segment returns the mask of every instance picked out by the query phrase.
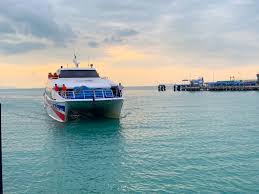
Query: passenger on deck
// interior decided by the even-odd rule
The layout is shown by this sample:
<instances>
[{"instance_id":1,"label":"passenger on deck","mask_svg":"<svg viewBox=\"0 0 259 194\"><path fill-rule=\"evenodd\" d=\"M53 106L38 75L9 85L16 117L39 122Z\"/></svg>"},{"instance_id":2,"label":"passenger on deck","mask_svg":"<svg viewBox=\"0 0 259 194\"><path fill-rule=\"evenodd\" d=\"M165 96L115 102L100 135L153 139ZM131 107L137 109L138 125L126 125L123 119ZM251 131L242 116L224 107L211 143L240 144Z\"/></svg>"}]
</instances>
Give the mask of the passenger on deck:
<instances>
[{"instance_id":1,"label":"passenger on deck","mask_svg":"<svg viewBox=\"0 0 259 194\"><path fill-rule=\"evenodd\" d=\"M123 87L121 83L120 82L118 86L119 92L119 97L123 96L122 95L122 91L124 87Z\"/></svg>"},{"instance_id":2,"label":"passenger on deck","mask_svg":"<svg viewBox=\"0 0 259 194\"><path fill-rule=\"evenodd\" d=\"M52 73L48 73L48 77L49 79L53 77Z\"/></svg>"},{"instance_id":3,"label":"passenger on deck","mask_svg":"<svg viewBox=\"0 0 259 194\"><path fill-rule=\"evenodd\" d=\"M53 78L54 79L58 79L58 77L57 73L54 73Z\"/></svg>"},{"instance_id":4,"label":"passenger on deck","mask_svg":"<svg viewBox=\"0 0 259 194\"><path fill-rule=\"evenodd\" d=\"M62 89L62 91L66 92L67 90L67 86L66 88L65 84L63 84Z\"/></svg>"},{"instance_id":5,"label":"passenger on deck","mask_svg":"<svg viewBox=\"0 0 259 194\"><path fill-rule=\"evenodd\" d=\"M56 83L53 89L58 92L59 90L59 88Z\"/></svg>"},{"instance_id":6,"label":"passenger on deck","mask_svg":"<svg viewBox=\"0 0 259 194\"><path fill-rule=\"evenodd\" d=\"M66 96L67 88L65 85L66 84L63 84L62 89L62 96L65 97Z\"/></svg>"}]
</instances>

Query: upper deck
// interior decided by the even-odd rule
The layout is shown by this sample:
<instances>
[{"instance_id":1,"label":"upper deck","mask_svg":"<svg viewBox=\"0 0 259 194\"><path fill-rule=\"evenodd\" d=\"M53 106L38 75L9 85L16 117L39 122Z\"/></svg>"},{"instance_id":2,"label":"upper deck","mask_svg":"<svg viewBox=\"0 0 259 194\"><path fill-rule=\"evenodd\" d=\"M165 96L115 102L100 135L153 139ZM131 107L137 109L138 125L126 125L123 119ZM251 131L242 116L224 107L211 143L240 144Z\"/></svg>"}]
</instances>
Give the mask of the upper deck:
<instances>
[{"instance_id":1,"label":"upper deck","mask_svg":"<svg viewBox=\"0 0 259 194\"><path fill-rule=\"evenodd\" d=\"M106 78L101 78L95 68L59 68L54 74L50 73L49 72L48 78L47 87L52 87L56 84L60 87L64 84L69 88L73 88L79 86L86 86L90 88L109 88L112 86L116 86L117 84Z\"/></svg>"},{"instance_id":2,"label":"upper deck","mask_svg":"<svg viewBox=\"0 0 259 194\"><path fill-rule=\"evenodd\" d=\"M48 74L48 78L50 79L67 78L98 78L100 77L95 68L64 68L61 66L54 74L50 73Z\"/></svg>"}]
</instances>

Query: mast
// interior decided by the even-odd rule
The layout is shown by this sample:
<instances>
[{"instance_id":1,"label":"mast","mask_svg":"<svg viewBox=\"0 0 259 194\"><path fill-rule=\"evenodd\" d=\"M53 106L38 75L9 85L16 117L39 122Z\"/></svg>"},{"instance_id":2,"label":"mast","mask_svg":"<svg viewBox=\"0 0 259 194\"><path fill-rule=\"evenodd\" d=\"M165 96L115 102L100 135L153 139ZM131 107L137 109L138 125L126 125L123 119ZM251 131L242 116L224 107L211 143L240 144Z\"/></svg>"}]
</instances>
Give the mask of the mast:
<instances>
[{"instance_id":1,"label":"mast","mask_svg":"<svg viewBox=\"0 0 259 194\"><path fill-rule=\"evenodd\" d=\"M79 69L79 65L80 63L77 59L76 54L74 54L73 64L74 63L77 69L78 67Z\"/></svg>"}]
</instances>

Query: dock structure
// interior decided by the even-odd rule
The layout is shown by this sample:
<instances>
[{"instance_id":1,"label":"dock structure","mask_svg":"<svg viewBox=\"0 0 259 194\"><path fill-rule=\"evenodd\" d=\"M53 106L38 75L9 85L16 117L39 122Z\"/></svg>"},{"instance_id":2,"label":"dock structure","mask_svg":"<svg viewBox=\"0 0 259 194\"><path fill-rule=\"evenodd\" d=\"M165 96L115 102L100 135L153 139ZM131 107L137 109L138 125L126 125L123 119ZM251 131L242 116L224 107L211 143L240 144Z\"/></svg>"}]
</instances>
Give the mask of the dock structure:
<instances>
[{"instance_id":1,"label":"dock structure","mask_svg":"<svg viewBox=\"0 0 259 194\"><path fill-rule=\"evenodd\" d=\"M185 84L181 84L179 85L174 85L174 87L173 85L174 91L201 91L205 88L197 86L193 86Z\"/></svg>"},{"instance_id":2,"label":"dock structure","mask_svg":"<svg viewBox=\"0 0 259 194\"><path fill-rule=\"evenodd\" d=\"M203 77L199 77L201 78L190 80L183 80L181 81L185 82L184 84L175 84L173 87L174 91L203 91L201 90L205 89L204 84L204 79ZM186 82L188 82L187 84Z\"/></svg>"},{"instance_id":3,"label":"dock structure","mask_svg":"<svg viewBox=\"0 0 259 194\"><path fill-rule=\"evenodd\" d=\"M190 80L189 83L183 84L175 84L173 87L174 91L248 91L259 90L259 74L257 74L257 80L234 80L232 76L229 81L223 81L209 82L205 83L203 78L200 78L196 80ZM187 80L182 80L185 81Z\"/></svg>"}]
</instances>

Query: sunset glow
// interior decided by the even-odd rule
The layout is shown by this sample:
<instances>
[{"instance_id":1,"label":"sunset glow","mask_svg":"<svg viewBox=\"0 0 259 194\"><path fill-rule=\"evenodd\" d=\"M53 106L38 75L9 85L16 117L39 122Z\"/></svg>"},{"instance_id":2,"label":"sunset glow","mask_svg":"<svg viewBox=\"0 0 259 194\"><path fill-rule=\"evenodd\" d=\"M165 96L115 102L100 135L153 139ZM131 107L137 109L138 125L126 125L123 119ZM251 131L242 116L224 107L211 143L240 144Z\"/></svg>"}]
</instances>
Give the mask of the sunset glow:
<instances>
[{"instance_id":1,"label":"sunset glow","mask_svg":"<svg viewBox=\"0 0 259 194\"><path fill-rule=\"evenodd\" d=\"M259 68L258 64L259 60L258 53L259 47L257 43L259 28L255 25L258 12L254 9L256 2L248 1L227 1L223 3L216 2L212 3L199 2L187 4L181 1L169 1L165 3L158 1L147 2L141 1L126 2L122 1L81 1L76 4L72 4L68 1L55 0L38 3L29 1L0 2L0 54L0 87L31 88L44 87L48 72L53 72L61 66L72 66L73 53L76 53L83 67L87 67L89 63L93 63L102 76L106 76L127 86L157 85L159 83L168 83L179 82L183 79L204 76L205 81L220 80L228 80L230 76L234 75L236 79L255 79ZM19 18L19 14L27 15L28 17ZM88 7L88 11L83 11L82 7Z\"/></svg>"}]
</instances>

